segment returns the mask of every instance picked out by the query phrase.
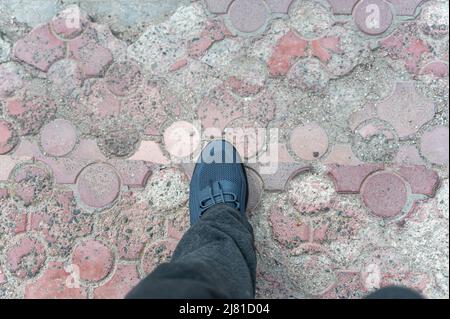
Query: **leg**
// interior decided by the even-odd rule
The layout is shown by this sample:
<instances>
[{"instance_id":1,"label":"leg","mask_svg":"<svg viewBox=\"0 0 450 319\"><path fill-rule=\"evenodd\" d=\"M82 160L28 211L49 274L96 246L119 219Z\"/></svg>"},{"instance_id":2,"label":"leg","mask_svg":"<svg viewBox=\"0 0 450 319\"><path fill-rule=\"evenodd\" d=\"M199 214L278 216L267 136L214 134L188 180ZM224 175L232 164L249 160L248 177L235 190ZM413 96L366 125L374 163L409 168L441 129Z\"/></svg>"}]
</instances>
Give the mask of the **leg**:
<instances>
[{"instance_id":1,"label":"leg","mask_svg":"<svg viewBox=\"0 0 450 319\"><path fill-rule=\"evenodd\" d=\"M253 243L253 229L244 216L234 209L226 205L216 205L207 211L198 223L191 227L179 243L173 255L171 262L161 265L135 288L130 293L126 298L254 298L255 288L256 258Z\"/></svg>"}]
</instances>

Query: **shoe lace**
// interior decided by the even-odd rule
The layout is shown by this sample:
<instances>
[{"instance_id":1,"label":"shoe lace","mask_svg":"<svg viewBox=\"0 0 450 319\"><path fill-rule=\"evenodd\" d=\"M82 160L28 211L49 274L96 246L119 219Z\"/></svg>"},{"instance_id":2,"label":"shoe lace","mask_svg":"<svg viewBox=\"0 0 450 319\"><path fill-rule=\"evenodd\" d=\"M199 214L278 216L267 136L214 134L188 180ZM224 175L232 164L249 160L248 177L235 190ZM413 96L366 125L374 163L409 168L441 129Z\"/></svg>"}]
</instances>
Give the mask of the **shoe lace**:
<instances>
[{"instance_id":1,"label":"shoe lace","mask_svg":"<svg viewBox=\"0 0 450 319\"><path fill-rule=\"evenodd\" d=\"M217 183L219 191L219 192L215 194L213 194L213 184L209 189L209 197L205 198L205 199L200 201L201 215L213 206L220 203L229 204L233 204L238 211L240 208L240 204L235 194L230 192L224 192L222 186L219 181Z\"/></svg>"}]
</instances>

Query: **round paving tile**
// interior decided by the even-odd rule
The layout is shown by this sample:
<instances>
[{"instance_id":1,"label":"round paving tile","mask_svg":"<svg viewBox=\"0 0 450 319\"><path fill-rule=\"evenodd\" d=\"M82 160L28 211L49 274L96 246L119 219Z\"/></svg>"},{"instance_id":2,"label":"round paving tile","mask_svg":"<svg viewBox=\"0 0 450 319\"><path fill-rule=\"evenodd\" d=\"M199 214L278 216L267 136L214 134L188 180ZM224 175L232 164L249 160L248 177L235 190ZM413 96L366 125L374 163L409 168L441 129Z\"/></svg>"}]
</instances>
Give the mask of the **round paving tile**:
<instances>
[{"instance_id":1,"label":"round paving tile","mask_svg":"<svg viewBox=\"0 0 450 319\"><path fill-rule=\"evenodd\" d=\"M372 35L377 35L381 34L387 30L392 23L393 19L393 15L389 5L385 1L381 0L363 0L357 4L353 12L353 16L356 24L360 30L367 34Z\"/></svg>"},{"instance_id":2,"label":"round paving tile","mask_svg":"<svg viewBox=\"0 0 450 319\"><path fill-rule=\"evenodd\" d=\"M52 20L51 25L54 32L59 36L65 39L73 39L81 34L85 28L88 22L87 18L77 5L70 5L64 10L58 13L56 17Z\"/></svg>"},{"instance_id":3,"label":"round paving tile","mask_svg":"<svg viewBox=\"0 0 450 319\"><path fill-rule=\"evenodd\" d=\"M177 121L168 127L164 132L164 141L166 150L173 156L177 158L181 158L189 156L197 150L201 144L201 137L199 132L196 127L192 124L188 122L184 121Z\"/></svg>"},{"instance_id":4,"label":"round paving tile","mask_svg":"<svg viewBox=\"0 0 450 319\"><path fill-rule=\"evenodd\" d=\"M6 251L6 259L7 265L11 273L22 279L34 277L42 267L46 260L46 252L44 247L37 239L30 237L23 237Z\"/></svg>"},{"instance_id":5,"label":"round paving tile","mask_svg":"<svg viewBox=\"0 0 450 319\"><path fill-rule=\"evenodd\" d=\"M426 157L429 161L435 164L443 165L449 162L449 128L441 126L438 126L427 132L423 134L421 141L421 149L422 155Z\"/></svg>"},{"instance_id":6,"label":"round paving tile","mask_svg":"<svg viewBox=\"0 0 450 319\"><path fill-rule=\"evenodd\" d=\"M323 156L326 152L328 148L328 137L324 129L315 123L311 123L303 126L298 127L292 131L290 139L290 144L293 151L301 158L307 160L314 160L318 159Z\"/></svg>"},{"instance_id":7,"label":"round paving tile","mask_svg":"<svg viewBox=\"0 0 450 319\"><path fill-rule=\"evenodd\" d=\"M0 120L0 155L5 154L11 151L16 145L18 141L17 135L11 124L6 121L2 120Z\"/></svg>"},{"instance_id":8,"label":"round paving tile","mask_svg":"<svg viewBox=\"0 0 450 319\"><path fill-rule=\"evenodd\" d=\"M57 157L67 155L75 146L77 139L77 135L75 127L68 121L63 119L57 119L44 126L41 132L41 137L40 139L42 148L48 155Z\"/></svg>"},{"instance_id":9,"label":"round paving tile","mask_svg":"<svg viewBox=\"0 0 450 319\"><path fill-rule=\"evenodd\" d=\"M118 176L112 167L106 164L98 163L86 167L80 174L77 180L78 191L81 199L85 204L95 208L102 208L112 203L117 197L120 191L120 181Z\"/></svg>"},{"instance_id":10,"label":"round paving tile","mask_svg":"<svg viewBox=\"0 0 450 319\"><path fill-rule=\"evenodd\" d=\"M44 168L34 165L19 166L14 173L14 181L15 183L13 193L17 197L27 206L35 202L49 198L53 188L53 183L51 175Z\"/></svg>"},{"instance_id":11,"label":"round paving tile","mask_svg":"<svg viewBox=\"0 0 450 319\"><path fill-rule=\"evenodd\" d=\"M142 74L139 65L133 62L129 61L115 62L108 70L105 76L106 82L109 90L114 94L118 96L123 96L130 93L134 89L141 83L142 79Z\"/></svg>"},{"instance_id":12,"label":"round paving tile","mask_svg":"<svg viewBox=\"0 0 450 319\"><path fill-rule=\"evenodd\" d=\"M407 189L402 179L392 173L385 172L377 174L368 177L362 187L361 194L365 205L376 215L380 217L392 217L401 214L404 207L407 201Z\"/></svg>"},{"instance_id":13,"label":"round paving tile","mask_svg":"<svg viewBox=\"0 0 450 319\"><path fill-rule=\"evenodd\" d=\"M86 240L78 245L74 250L72 258L72 263L79 267L80 274L80 279L91 281L98 281L106 277L112 268L113 262L113 256L110 249L100 242L93 240Z\"/></svg>"},{"instance_id":14,"label":"round paving tile","mask_svg":"<svg viewBox=\"0 0 450 319\"><path fill-rule=\"evenodd\" d=\"M261 28L266 22L268 18L268 14L266 6L262 0L237 0L232 3L229 9L229 18L234 27L238 30L245 33L249 33L254 32Z\"/></svg>"}]
</instances>

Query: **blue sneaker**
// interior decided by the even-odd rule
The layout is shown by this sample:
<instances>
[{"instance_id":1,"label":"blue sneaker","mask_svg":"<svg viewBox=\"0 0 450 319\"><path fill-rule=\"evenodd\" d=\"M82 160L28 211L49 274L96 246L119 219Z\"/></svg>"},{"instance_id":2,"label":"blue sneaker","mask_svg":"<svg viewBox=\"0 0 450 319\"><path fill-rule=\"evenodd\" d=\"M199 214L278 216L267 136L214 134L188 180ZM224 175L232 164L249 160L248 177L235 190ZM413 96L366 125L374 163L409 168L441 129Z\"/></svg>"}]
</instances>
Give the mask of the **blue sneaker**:
<instances>
[{"instance_id":1,"label":"blue sneaker","mask_svg":"<svg viewBox=\"0 0 450 319\"><path fill-rule=\"evenodd\" d=\"M239 210L244 216L246 211L248 194L248 189L247 178L244 166L240 157L233 145L223 140L216 140L209 143L202 151L193 173L190 185L190 198L189 202L190 212L190 221L192 226L198 222L201 217L207 210L215 205L223 203Z\"/></svg>"}]
</instances>

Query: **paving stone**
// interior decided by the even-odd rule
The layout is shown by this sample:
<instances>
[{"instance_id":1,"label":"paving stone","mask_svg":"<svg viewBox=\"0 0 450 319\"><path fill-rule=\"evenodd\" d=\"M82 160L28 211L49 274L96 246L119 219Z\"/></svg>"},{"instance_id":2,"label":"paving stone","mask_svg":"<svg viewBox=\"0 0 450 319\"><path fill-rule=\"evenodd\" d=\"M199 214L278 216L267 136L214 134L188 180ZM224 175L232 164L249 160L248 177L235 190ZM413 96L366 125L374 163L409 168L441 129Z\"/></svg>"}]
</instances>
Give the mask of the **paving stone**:
<instances>
[{"instance_id":1,"label":"paving stone","mask_svg":"<svg viewBox=\"0 0 450 319\"><path fill-rule=\"evenodd\" d=\"M349 119L349 126L354 133L360 125L362 123L369 120L373 119L377 117L377 112L375 104L371 103L367 104L363 108L352 113Z\"/></svg>"},{"instance_id":2,"label":"paving stone","mask_svg":"<svg viewBox=\"0 0 450 319\"><path fill-rule=\"evenodd\" d=\"M80 279L90 281L100 281L108 275L113 266L114 257L110 249L101 242L94 240L85 240L77 245L74 250L72 257L72 264L79 266L79 273Z\"/></svg>"},{"instance_id":3,"label":"paving stone","mask_svg":"<svg viewBox=\"0 0 450 319\"><path fill-rule=\"evenodd\" d=\"M315 39L324 36L328 30L332 28L334 22L330 10L318 2L300 1L294 2L289 11L289 18L288 25L302 37L308 39Z\"/></svg>"},{"instance_id":4,"label":"paving stone","mask_svg":"<svg viewBox=\"0 0 450 319\"><path fill-rule=\"evenodd\" d=\"M336 192L341 193L359 193L362 184L367 177L371 174L377 171L384 169L384 165L380 164L363 164L358 166L338 165L328 165L328 173L334 180Z\"/></svg>"},{"instance_id":5,"label":"paving stone","mask_svg":"<svg viewBox=\"0 0 450 319\"><path fill-rule=\"evenodd\" d=\"M82 35L68 42L68 56L79 61L81 67L86 77L98 77L103 75L107 68L113 62L113 56L109 50L99 44L97 33L94 28L88 28Z\"/></svg>"},{"instance_id":6,"label":"paving stone","mask_svg":"<svg viewBox=\"0 0 450 319\"><path fill-rule=\"evenodd\" d=\"M43 266L47 258L44 246L36 239L32 237L22 237L7 250L5 254L7 265L10 272L15 276L22 279L33 278Z\"/></svg>"},{"instance_id":7,"label":"paving stone","mask_svg":"<svg viewBox=\"0 0 450 319\"><path fill-rule=\"evenodd\" d=\"M11 48L10 44L4 40L0 37L0 63L3 63L9 61Z\"/></svg>"},{"instance_id":8,"label":"paving stone","mask_svg":"<svg viewBox=\"0 0 450 319\"><path fill-rule=\"evenodd\" d=\"M301 158L307 160L314 160L318 159L324 155L328 149L328 137L324 129L315 123L311 123L296 128L292 131L290 139L290 145L292 150Z\"/></svg>"},{"instance_id":9,"label":"paving stone","mask_svg":"<svg viewBox=\"0 0 450 319\"><path fill-rule=\"evenodd\" d=\"M178 121L166 128L163 135L165 148L172 158L176 159L180 159L188 157L194 154L194 152L198 150L201 144L201 137L199 132L197 128L192 124L186 121Z\"/></svg>"},{"instance_id":10,"label":"paving stone","mask_svg":"<svg viewBox=\"0 0 450 319\"><path fill-rule=\"evenodd\" d=\"M309 224L299 220L297 221L292 217L287 214L280 205L275 205L271 208L269 220L272 231L273 236L279 243L288 247L296 246L302 242L309 241L310 237L310 231Z\"/></svg>"},{"instance_id":11,"label":"paving stone","mask_svg":"<svg viewBox=\"0 0 450 319\"><path fill-rule=\"evenodd\" d=\"M439 178L438 174L434 171L423 166L413 166L409 167L403 166L397 170L399 175L405 179L411 187L412 194L421 194L426 195L430 197L434 197L439 184Z\"/></svg>"},{"instance_id":12,"label":"paving stone","mask_svg":"<svg viewBox=\"0 0 450 319\"><path fill-rule=\"evenodd\" d=\"M178 211L172 215L168 219L167 226L166 230L167 238L172 239L177 242L179 242L190 227L189 212L187 208L185 208Z\"/></svg>"},{"instance_id":13,"label":"paving stone","mask_svg":"<svg viewBox=\"0 0 450 319\"><path fill-rule=\"evenodd\" d=\"M72 151L76 144L77 140L77 133L75 128L69 121L62 119L56 119L43 127L41 131L40 141L43 149L46 154L57 157L66 155Z\"/></svg>"},{"instance_id":14,"label":"paving stone","mask_svg":"<svg viewBox=\"0 0 450 319\"><path fill-rule=\"evenodd\" d=\"M423 134L421 140L421 152L424 157L431 162L435 164L442 165L448 164L449 160L449 128L442 126L437 126Z\"/></svg>"},{"instance_id":15,"label":"paving stone","mask_svg":"<svg viewBox=\"0 0 450 319\"><path fill-rule=\"evenodd\" d=\"M326 36L319 39L311 41L312 55L318 58L321 62L325 63L329 61L332 57L332 53L343 53L340 47L340 38L336 37L326 37Z\"/></svg>"},{"instance_id":16,"label":"paving stone","mask_svg":"<svg viewBox=\"0 0 450 319\"><path fill-rule=\"evenodd\" d=\"M88 205L95 208L102 208L112 203L118 196L120 192L120 180L116 172L111 166L101 163L89 165L82 171L77 179L77 187L81 200Z\"/></svg>"},{"instance_id":17,"label":"paving stone","mask_svg":"<svg viewBox=\"0 0 450 319\"><path fill-rule=\"evenodd\" d=\"M56 104L49 97L41 96L31 96L24 99L9 99L6 106L8 114L18 122L20 127L19 135L37 134L42 125L53 118L56 112Z\"/></svg>"},{"instance_id":18,"label":"paving stone","mask_svg":"<svg viewBox=\"0 0 450 319\"><path fill-rule=\"evenodd\" d=\"M105 76L105 79L108 87L111 92L118 96L124 96L128 94L137 88L141 84L142 78L142 74L139 65L131 61L123 61L114 63L108 70Z\"/></svg>"},{"instance_id":19,"label":"paving stone","mask_svg":"<svg viewBox=\"0 0 450 319\"><path fill-rule=\"evenodd\" d=\"M24 296L27 299L83 299L87 298L87 293L84 288L79 287L76 282L76 278L73 278L73 274L66 271L63 263L53 261L48 264L47 268L39 278L35 281L26 285Z\"/></svg>"},{"instance_id":20,"label":"paving stone","mask_svg":"<svg viewBox=\"0 0 450 319\"><path fill-rule=\"evenodd\" d=\"M60 37L66 39L72 39L80 35L88 24L88 19L84 12L81 11L78 6L74 5L70 5L60 12L52 19L51 24L52 30Z\"/></svg>"},{"instance_id":21,"label":"paving stone","mask_svg":"<svg viewBox=\"0 0 450 319\"><path fill-rule=\"evenodd\" d=\"M231 33L222 22L215 20L207 20L205 28L202 32L199 38L191 41L188 46L188 53L190 57L195 58L201 58L213 44L224 39L233 35Z\"/></svg>"},{"instance_id":22,"label":"paving stone","mask_svg":"<svg viewBox=\"0 0 450 319\"><path fill-rule=\"evenodd\" d=\"M389 36L384 39L380 40L381 51L385 53L394 60L399 60L403 62L406 69L411 73L415 74L419 71L421 63L425 56L429 55L430 51L430 46L425 40L420 38L420 34L416 23L405 23Z\"/></svg>"},{"instance_id":23,"label":"paving stone","mask_svg":"<svg viewBox=\"0 0 450 319\"><path fill-rule=\"evenodd\" d=\"M17 64L13 63L4 63L0 65L0 97L5 98L11 95L21 88L23 87L23 81L21 75L20 69Z\"/></svg>"},{"instance_id":24,"label":"paving stone","mask_svg":"<svg viewBox=\"0 0 450 319\"><path fill-rule=\"evenodd\" d=\"M29 229L40 233L47 245L47 251L50 256L60 258L68 258L77 240L86 236L91 233L93 225L92 215L80 209L77 205L72 191L64 188L59 188L54 191L52 198L46 204L46 209L39 210L35 210L29 213Z\"/></svg>"},{"instance_id":25,"label":"paving stone","mask_svg":"<svg viewBox=\"0 0 450 319\"><path fill-rule=\"evenodd\" d=\"M351 15L354 7L355 5L359 0L327 0L332 7L333 11L333 14L340 15Z\"/></svg>"},{"instance_id":26,"label":"paving stone","mask_svg":"<svg viewBox=\"0 0 450 319\"><path fill-rule=\"evenodd\" d=\"M224 131L224 138L235 146L242 159L246 159L254 157L257 153L261 151L265 144L266 135L267 131L261 127L264 127L260 124L258 122L246 119L238 119L229 125Z\"/></svg>"},{"instance_id":27,"label":"paving stone","mask_svg":"<svg viewBox=\"0 0 450 319\"><path fill-rule=\"evenodd\" d=\"M266 0L266 3L269 8L272 12L273 13L280 13L287 14L290 6L292 4L293 0Z\"/></svg>"},{"instance_id":28,"label":"paving stone","mask_svg":"<svg viewBox=\"0 0 450 319\"><path fill-rule=\"evenodd\" d=\"M230 5L233 1L234 0L205 0L208 9L211 13L222 14L227 13Z\"/></svg>"},{"instance_id":29,"label":"paving stone","mask_svg":"<svg viewBox=\"0 0 450 319\"><path fill-rule=\"evenodd\" d=\"M379 118L389 123L395 128L397 133L400 138L405 138L417 132L423 125L432 120L435 114L435 108L433 101L418 94L415 87L414 82L398 82L395 87L394 91L391 96L379 103L377 103L377 110Z\"/></svg>"},{"instance_id":30,"label":"paving stone","mask_svg":"<svg viewBox=\"0 0 450 319\"><path fill-rule=\"evenodd\" d=\"M10 178L11 173L16 166L18 164L22 161L31 160L31 158L27 158L17 159L17 158L6 155L0 155L0 181L6 181Z\"/></svg>"},{"instance_id":31,"label":"paving stone","mask_svg":"<svg viewBox=\"0 0 450 319\"><path fill-rule=\"evenodd\" d=\"M188 181L186 176L179 170L175 168L167 168L157 171L155 170L147 183L145 190L144 198L155 211L167 211L184 205L188 199Z\"/></svg>"},{"instance_id":32,"label":"paving stone","mask_svg":"<svg viewBox=\"0 0 450 319\"><path fill-rule=\"evenodd\" d=\"M337 279L335 284L327 290L321 294L320 298L329 299L361 299L365 297L368 293L363 284L361 278L361 273L356 271L341 271L336 274Z\"/></svg>"},{"instance_id":33,"label":"paving stone","mask_svg":"<svg viewBox=\"0 0 450 319\"><path fill-rule=\"evenodd\" d=\"M0 154L5 154L9 152L17 145L18 141L17 134L15 130L9 122L2 120L0 120Z\"/></svg>"},{"instance_id":34,"label":"paving stone","mask_svg":"<svg viewBox=\"0 0 450 319\"><path fill-rule=\"evenodd\" d=\"M14 189L14 195L22 201L27 206L49 197L53 187L53 182L50 174L44 169L33 164L29 164L24 166L18 167L14 174L13 181L15 182Z\"/></svg>"},{"instance_id":35,"label":"paving stone","mask_svg":"<svg viewBox=\"0 0 450 319\"><path fill-rule=\"evenodd\" d=\"M106 83L98 81L89 86L89 93L83 96L81 96L79 101L74 101L72 108L79 111L94 115L96 119L101 119L116 116L116 117L120 114L122 107L120 100L112 93L108 90Z\"/></svg>"},{"instance_id":36,"label":"paving stone","mask_svg":"<svg viewBox=\"0 0 450 319\"><path fill-rule=\"evenodd\" d=\"M324 161L324 164L328 164L349 165L358 165L363 163L354 155L351 145L343 144L337 144L332 147L330 152L329 154Z\"/></svg>"},{"instance_id":37,"label":"paving stone","mask_svg":"<svg viewBox=\"0 0 450 319\"><path fill-rule=\"evenodd\" d=\"M238 30L245 33L249 33L257 31L265 25L268 19L268 13L265 4L262 0L235 0L231 5L228 12L229 18L233 26Z\"/></svg>"},{"instance_id":38,"label":"paving stone","mask_svg":"<svg viewBox=\"0 0 450 319\"><path fill-rule=\"evenodd\" d=\"M141 262L141 267L142 271L146 274L150 274L156 267L162 263L170 261L170 259L176 247L176 242L173 240L165 240L159 241L153 243L145 249Z\"/></svg>"},{"instance_id":39,"label":"paving stone","mask_svg":"<svg viewBox=\"0 0 450 319\"><path fill-rule=\"evenodd\" d=\"M306 49L308 45L307 41L301 38L292 31L280 38L276 46L268 63L269 71L272 76L286 75L292 66L295 58L300 57L306 56Z\"/></svg>"},{"instance_id":40,"label":"paving stone","mask_svg":"<svg viewBox=\"0 0 450 319\"><path fill-rule=\"evenodd\" d=\"M388 30L393 20L393 14L388 3L382 0L362 0L356 4L353 13L354 19L356 24L361 30L367 34L372 35L378 35L383 33Z\"/></svg>"},{"instance_id":41,"label":"paving stone","mask_svg":"<svg viewBox=\"0 0 450 319\"><path fill-rule=\"evenodd\" d=\"M168 164L170 161L162 152L160 144L156 142L152 141L141 141L140 145L137 150L128 160L135 161L143 161L152 163L163 164Z\"/></svg>"},{"instance_id":42,"label":"paving stone","mask_svg":"<svg viewBox=\"0 0 450 319\"><path fill-rule=\"evenodd\" d=\"M421 157L416 147L412 145L405 145L400 147L398 152L395 158L395 162L400 164L413 165L423 165L426 163L425 162Z\"/></svg>"},{"instance_id":43,"label":"paving stone","mask_svg":"<svg viewBox=\"0 0 450 319\"><path fill-rule=\"evenodd\" d=\"M135 265L125 265L119 264L112 278L104 285L94 289L94 299L123 299L130 290L139 283L139 278L137 270Z\"/></svg>"},{"instance_id":44,"label":"paving stone","mask_svg":"<svg viewBox=\"0 0 450 319\"><path fill-rule=\"evenodd\" d=\"M165 221L162 216L150 212L146 206L133 203L131 203L130 207L123 207L123 211L119 213L118 217L115 221L115 226L116 236L115 240L119 258L126 260L135 260L139 259L146 244L162 236L164 231Z\"/></svg>"},{"instance_id":45,"label":"paving stone","mask_svg":"<svg viewBox=\"0 0 450 319\"><path fill-rule=\"evenodd\" d=\"M397 176L391 173L385 172L380 173L369 176L362 186L361 193L365 205L376 215L380 217L392 217L401 214L404 207L405 207L407 200L407 190L403 181Z\"/></svg>"},{"instance_id":46,"label":"paving stone","mask_svg":"<svg viewBox=\"0 0 450 319\"><path fill-rule=\"evenodd\" d=\"M60 59L64 58L66 53L66 48L64 42L55 37L51 32L48 24L46 24L35 28L24 38L16 42L13 48L14 55L17 59L33 66L42 71L46 72L53 63Z\"/></svg>"}]
</instances>

